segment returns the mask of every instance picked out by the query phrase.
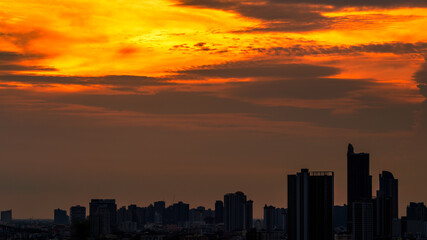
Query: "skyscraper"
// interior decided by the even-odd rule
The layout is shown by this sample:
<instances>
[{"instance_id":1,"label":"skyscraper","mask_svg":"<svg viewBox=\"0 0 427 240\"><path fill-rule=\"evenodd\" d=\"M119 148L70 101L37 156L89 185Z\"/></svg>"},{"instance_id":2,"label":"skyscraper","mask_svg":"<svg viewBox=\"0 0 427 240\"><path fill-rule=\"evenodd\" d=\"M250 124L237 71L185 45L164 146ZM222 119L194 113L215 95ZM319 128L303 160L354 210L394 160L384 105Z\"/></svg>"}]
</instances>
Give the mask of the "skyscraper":
<instances>
[{"instance_id":1,"label":"skyscraper","mask_svg":"<svg viewBox=\"0 0 427 240\"><path fill-rule=\"evenodd\" d=\"M275 211L274 224L274 228L280 231L285 231L286 233L287 221L287 210L283 208L276 208Z\"/></svg>"},{"instance_id":2,"label":"skyscraper","mask_svg":"<svg viewBox=\"0 0 427 240\"><path fill-rule=\"evenodd\" d=\"M372 198L372 176L370 176L369 163L369 153L355 153L353 146L349 143L347 154L347 200L348 212L347 216L348 222L347 227L349 232L351 233L353 224L351 222L353 218L352 216L353 212L352 208L354 202L370 202Z\"/></svg>"},{"instance_id":3,"label":"skyscraper","mask_svg":"<svg viewBox=\"0 0 427 240\"><path fill-rule=\"evenodd\" d=\"M86 218L86 208L82 206L78 205L70 208L70 216L71 224L73 224L84 221Z\"/></svg>"},{"instance_id":4,"label":"skyscraper","mask_svg":"<svg viewBox=\"0 0 427 240\"><path fill-rule=\"evenodd\" d=\"M247 201L247 198L245 194L241 192L237 192L235 193L229 193L224 196L224 217L225 231L228 232L248 230L252 229L253 223L253 201Z\"/></svg>"},{"instance_id":5,"label":"skyscraper","mask_svg":"<svg viewBox=\"0 0 427 240\"><path fill-rule=\"evenodd\" d=\"M402 225L405 225L402 230L403 230L405 238L409 234L411 234L416 237L423 239L423 237L427 238L427 208L424 203L420 202L421 203L410 202L409 206L407 206L407 217L404 221L402 217L402 222L406 222Z\"/></svg>"},{"instance_id":6,"label":"skyscraper","mask_svg":"<svg viewBox=\"0 0 427 240\"><path fill-rule=\"evenodd\" d=\"M275 210L276 210L274 206L269 206L265 205L264 208L264 228L267 232L271 232L274 228L274 220Z\"/></svg>"},{"instance_id":7,"label":"skyscraper","mask_svg":"<svg viewBox=\"0 0 427 240\"><path fill-rule=\"evenodd\" d=\"M251 200L247 200L244 205L245 211L244 210L245 218L245 230L249 231L250 230L253 228L253 201Z\"/></svg>"},{"instance_id":8,"label":"skyscraper","mask_svg":"<svg viewBox=\"0 0 427 240\"><path fill-rule=\"evenodd\" d=\"M372 202L353 202L352 211L352 240L374 240L373 219L373 206Z\"/></svg>"},{"instance_id":9,"label":"skyscraper","mask_svg":"<svg viewBox=\"0 0 427 240\"><path fill-rule=\"evenodd\" d=\"M427 221L427 208L423 202L417 203L413 202L409 202L411 203L407 206L407 219L410 220L423 221Z\"/></svg>"},{"instance_id":10,"label":"skyscraper","mask_svg":"<svg viewBox=\"0 0 427 240\"><path fill-rule=\"evenodd\" d=\"M287 212L288 211L283 208L276 208L273 206L269 206L265 205L264 208L264 220L263 227L267 232L276 231L285 231L286 229L287 221Z\"/></svg>"},{"instance_id":11,"label":"skyscraper","mask_svg":"<svg viewBox=\"0 0 427 240\"><path fill-rule=\"evenodd\" d=\"M98 236L108 234L110 234L115 227L117 223L116 218L117 206L114 199L92 199L90 203L90 217L89 215L91 226L91 232L93 236Z\"/></svg>"},{"instance_id":12,"label":"skyscraper","mask_svg":"<svg viewBox=\"0 0 427 240\"><path fill-rule=\"evenodd\" d=\"M6 223L11 223L12 221L12 210L8 210L6 211L1 211L1 222Z\"/></svg>"},{"instance_id":13,"label":"skyscraper","mask_svg":"<svg viewBox=\"0 0 427 240\"><path fill-rule=\"evenodd\" d=\"M66 210L59 209L55 209L54 212L54 223L60 225L68 225L69 223L69 218L67 214Z\"/></svg>"},{"instance_id":14,"label":"skyscraper","mask_svg":"<svg viewBox=\"0 0 427 240\"><path fill-rule=\"evenodd\" d=\"M163 224L163 221L165 213L165 202L163 201L159 201L154 203L154 222L158 224Z\"/></svg>"},{"instance_id":15,"label":"skyscraper","mask_svg":"<svg viewBox=\"0 0 427 240\"><path fill-rule=\"evenodd\" d=\"M189 213L190 209L189 204L184 203L180 201L180 202L174 204L170 206L166 209L167 221L168 224L174 224L182 226L185 226L189 221Z\"/></svg>"},{"instance_id":16,"label":"skyscraper","mask_svg":"<svg viewBox=\"0 0 427 240\"><path fill-rule=\"evenodd\" d=\"M379 180L380 188L377 192L376 203L376 210L375 214L376 226L376 235L381 239L392 239L392 231L393 219L398 219L398 180L394 178L393 174L387 171L383 171L379 176Z\"/></svg>"},{"instance_id":17,"label":"skyscraper","mask_svg":"<svg viewBox=\"0 0 427 240\"><path fill-rule=\"evenodd\" d=\"M215 202L215 223L223 223L224 221L224 205L222 201L220 200L219 200Z\"/></svg>"},{"instance_id":18,"label":"skyscraper","mask_svg":"<svg viewBox=\"0 0 427 240\"><path fill-rule=\"evenodd\" d=\"M294 175L288 175L288 239L293 240L329 240L333 239L333 231L332 212L334 201L333 193L334 189L334 173L325 171L319 172L309 172L308 169L301 169L301 172Z\"/></svg>"}]
</instances>

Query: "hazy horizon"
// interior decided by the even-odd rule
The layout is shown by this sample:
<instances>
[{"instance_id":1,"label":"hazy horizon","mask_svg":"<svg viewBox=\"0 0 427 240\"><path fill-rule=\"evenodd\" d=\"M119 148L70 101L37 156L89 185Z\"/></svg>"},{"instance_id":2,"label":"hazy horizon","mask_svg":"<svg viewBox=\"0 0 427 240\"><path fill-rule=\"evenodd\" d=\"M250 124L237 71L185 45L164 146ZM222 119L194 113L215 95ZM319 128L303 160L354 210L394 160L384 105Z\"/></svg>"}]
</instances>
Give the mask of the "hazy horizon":
<instances>
[{"instance_id":1,"label":"hazy horizon","mask_svg":"<svg viewBox=\"0 0 427 240\"><path fill-rule=\"evenodd\" d=\"M254 202L254 217L261 218L264 204L286 207L286 176L302 169L335 171L335 205L346 204L346 161L347 143L353 143L356 152L370 152L370 171L373 178L373 196L378 188L378 175L382 170L390 171L399 181L399 216L404 215L409 202L427 202L426 150L427 142L427 32L423 31L427 23L427 3L415 0L404 1L267 0L154 0L149 2L133 0L91 1L69 0L4 0L0 5L0 210L13 209L13 218L52 218L54 208L69 209L73 204L87 206L91 198L115 198L119 206L133 204L144 206L158 200L188 202L191 207L204 206L212 208L215 202L229 192L242 191Z\"/></svg>"}]
</instances>

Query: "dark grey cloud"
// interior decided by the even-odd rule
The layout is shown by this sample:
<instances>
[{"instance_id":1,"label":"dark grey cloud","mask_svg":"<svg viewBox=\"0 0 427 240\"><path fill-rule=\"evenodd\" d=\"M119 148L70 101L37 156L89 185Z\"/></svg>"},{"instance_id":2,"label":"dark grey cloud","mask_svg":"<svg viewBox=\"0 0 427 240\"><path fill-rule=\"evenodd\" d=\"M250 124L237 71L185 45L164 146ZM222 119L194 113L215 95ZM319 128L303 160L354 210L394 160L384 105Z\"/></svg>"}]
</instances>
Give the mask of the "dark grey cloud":
<instances>
[{"instance_id":1,"label":"dark grey cloud","mask_svg":"<svg viewBox=\"0 0 427 240\"><path fill-rule=\"evenodd\" d=\"M326 19L321 19L318 21L313 20L313 21L302 22L297 19L288 19L281 22L267 23L263 26L259 27L254 27L241 30L233 31L236 33L245 33L268 32L304 32L311 31L319 29L326 29L330 27L330 22Z\"/></svg>"},{"instance_id":2,"label":"dark grey cloud","mask_svg":"<svg viewBox=\"0 0 427 240\"><path fill-rule=\"evenodd\" d=\"M270 0L270 2L281 3L298 3L317 4L330 5L338 7L385 7L389 8L400 7L427 7L427 2L423 0L409 0L405 1L399 0L347 0L345 1L339 0L285 0Z\"/></svg>"},{"instance_id":3,"label":"dark grey cloud","mask_svg":"<svg viewBox=\"0 0 427 240\"><path fill-rule=\"evenodd\" d=\"M425 134L422 136L427 139L426 137L427 135L427 55L425 55L425 61L420 67L413 75L413 80L418 84L417 86L419 90L419 93L425 97L426 98L423 102L418 110L418 116L416 126L421 134Z\"/></svg>"},{"instance_id":4,"label":"dark grey cloud","mask_svg":"<svg viewBox=\"0 0 427 240\"><path fill-rule=\"evenodd\" d=\"M39 38L47 34L47 32L43 29L34 29L30 31L12 32L0 32L0 38L3 38L13 43L17 46L21 47L23 49L27 49L28 45L34 40Z\"/></svg>"},{"instance_id":5,"label":"dark grey cloud","mask_svg":"<svg viewBox=\"0 0 427 240\"><path fill-rule=\"evenodd\" d=\"M356 54L373 52L374 53L391 53L398 54L421 53L425 52L427 49L427 42L408 43L400 42L389 42L387 43L378 43L354 45L331 46L327 45L296 45L288 47L257 48L252 47L248 47L249 50L251 50L266 54L274 55L289 56L304 56L308 55L331 54Z\"/></svg>"},{"instance_id":6,"label":"dark grey cloud","mask_svg":"<svg viewBox=\"0 0 427 240\"><path fill-rule=\"evenodd\" d=\"M239 32L272 32L276 31L283 32L302 32L320 29L325 29L332 25L335 19L322 16L321 14L308 6L275 4L267 4L265 5L239 5L234 8L235 11L247 17L255 18L264 20L264 26L245 29Z\"/></svg>"},{"instance_id":7,"label":"dark grey cloud","mask_svg":"<svg viewBox=\"0 0 427 240\"><path fill-rule=\"evenodd\" d=\"M321 14L322 11L332 11L344 7L386 7L390 8L399 7L427 7L427 1L421 0L410 0L406 1L396 0L303 0L271 0L261 3L257 1L215 0L181 0L178 5L218 9L235 12L244 16L263 20L263 26L255 27L236 31L239 32L272 32L276 31L285 32L300 32L326 29L335 24L347 21L347 19L338 17L326 17ZM333 8L328 8L325 6L333 6Z\"/></svg>"},{"instance_id":8,"label":"dark grey cloud","mask_svg":"<svg viewBox=\"0 0 427 240\"><path fill-rule=\"evenodd\" d=\"M14 52L6 51L0 51L0 72L3 71L56 71L56 69L52 67L41 66L23 65L19 63L22 61L31 60L35 60L44 58L45 56L39 54L23 53Z\"/></svg>"},{"instance_id":9,"label":"dark grey cloud","mask_svg":"<svg viewBox=\"0 0 427 240\"><path fill-rule=\"evenodd\" d=\"M39 59L44 57L42 55L34 54L24 54L15 52L1 51L0 52L0 63L11 63L19 61L26 60Z\"/></svg>"},{"instance_id":10,"label":"dark grey cloud","mask_svg":"<svg viewBox=\"0 0 427 240\"><path fill-rule=\"evenodd\" d=\"M338 68L323 66L307 64L280 63L256 61L241 61L239 62L231 62L222 64L201 66L196 68L189 69L178 71L179 74L198 77L209 77L232 78L257 78L261 77L278 78L300 78L321 77L334 75L340 72Z\"/></svg>"},{"instance_id":11,"label":"dark grey cloud","mask_svg":"<svg viewBox=\"0 0 427 240\"><path fill-rule=\"evenodd\" d=\"M419 87L420 92L423 96L427 97L427 56L425 56L426 59L424 64L422 64L422 65L418 71L414 73L413 78L418 84L418 89Z\"/></svg>"},{"instance_id":12,"label":"dark grey cloud","mask_svg":"<svg viewBox=\"0 0 427 240\"><path fill-rule=\"evenodd\" d=\"M379 86L371 80L365 79L347 79L325 78L304 78L302 79L291 79L268 81L245 82L232 84L232 87L227 92L234 96L238 96L248 98L286 98L309 99L335 99L348 97L350 93Z\"/></svg>"},{"instance_id":13,"label":"dark grey cloud","mask_svg":"<svg viewBox=\"0 0 427 240\"><path fill-rule=\"evenodd\" d=\"M15 65L11 64L5 65L1 65L0 63L0 71L55 71L58 69L48 67L36 66Z\"/></svg>"},{"instance_id":14,"label":"dark grey cloud","mask_svg":"<svg viewBox=\"0 0 427 240\"><path fill-rule=\"evenodd\" d=\"M414 119L413 113L415 106L406 104L400 105L393 104L373 105L369 108L360 109L356 112L351 114L335 114L333 109L322 109L286 106L271 106L258 104L230 98L216 96L215 94L203 92L187 92L163 91L152 95L133 94L123 95L103 95L81 94L70 94L50 96L44 96L44 100L51 102L69 104L75 104L103 108L116 111L128 111L149 114L156 114L168 116L173 118L173 115L190 117L195 114L242 114L269 121L282 122L299 122L310 123L317 126L333 128L354 129L358 129L362 131L378 131L411 130Z\"/></svg>"},{"instance_id":15,"label":"dark grey cloud","mask_svg":"<svg viewBox=\"0 0 427 240\"><path fill-rule=\"evenodd\" d=\"M202 7L220 9L235 12L247 17L259 19L262 19L264 22L263 26L236 31L239 32L270 31L295 32L309 31L317 29L322 29L326 28L332 24L334 19L322 16L318 10L320 9L298 4L286 4L270 2L266 4L261 4L255 1L250 4L246 2L234 1L222 1L208 0L206 1L190 0L188 1L182 1L180 5Z\"/></svg>"},{"instance_id":16,"label":"dark grey cloud","mask_svg":"<svg viewBox=\"0 0 427 240\"><path fill-rule=\"evenodd\" d=\"M324 5L328 5L338 7L387 7L389 8L406 6L407 7L426 7L427 5L426 1L422 0L410 0L406 1L396 0L348 0L344 1L340 0L269 0L264 5L296 4L301 4ZM236 5L249 5L248 3L252 3L251 5L257 1L247 1L225 0L181 0L179 4L184 5L195 6L212 8L229 9L236 8Z\"/></svg>"},{"instance_id":17,"label":"dark grey cloud","mask_svg":"<svg viewBox=\"0 0 427 240\"><path fill-rule=\"evenodd\" d=\"M358 55L365 53L382 53L405 54L409 54L413 53L417 54L421 54L427 51L427 42L417 42L413 43L397 42L386 42L384 43L376 43L353 45L324 45L315 43L301 44L296 44L284 47L255 47L250 45L246 47L242 46L242 52L258 52L266 55L298 57L302 56L326 54L325 55L335 54ZM216 54L219 54L234 50L239 47L234 45L228 46L224 46L216 48L211 47L215 44L203 43L204 51L210 51ZM186 43L172 46L169 50L176 51L200 51L201 47L190 46Z\"/></svg>"},{"instance_id":18,"label":"dark grey cloud","mask_svg":"<svg viewBox=\"0 0 427 240\"><path fill-rule=\"evenodd\" d=\"M103 85L124 86L128 87L149 86L175 85L172 83L168 83L166 78L159 78L142 76L122 75L113 75L98 77L82 77L60 76L53 76L31 75L10 75L0 75L0 81L9 81L26 83L35 84L69 84L88 85L99 84Z\"/></svg>"}]
</instances>

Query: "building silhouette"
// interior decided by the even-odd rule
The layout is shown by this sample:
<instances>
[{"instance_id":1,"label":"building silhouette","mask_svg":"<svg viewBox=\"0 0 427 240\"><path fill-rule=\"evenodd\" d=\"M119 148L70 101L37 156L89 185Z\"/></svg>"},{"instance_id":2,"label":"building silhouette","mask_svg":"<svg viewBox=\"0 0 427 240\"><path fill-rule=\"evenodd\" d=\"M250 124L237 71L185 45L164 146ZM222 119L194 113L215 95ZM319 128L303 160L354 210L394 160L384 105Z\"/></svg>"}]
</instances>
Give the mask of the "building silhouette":
<instances>
[{"instance_id":1,"label":"building silhouette","mask_svg":"<svg viewBox=\"0 0 427 240\"><path fill-rule=\"evenodd\" d=\"M61 225L68 225L69 223L69 218L66 210L63 210L58 208L54 210L54 224Z\"/></svg>"},{"instance_id":2,"label":"building silhouette","mask_svg":"<svg viewBox=\"0 0 427 240\"><path fill-rule=\"evenodd\" d=\"M275 211L274 224L274 228L280 231L282 231L286 232L287 230L287 209L283 208L276 208Z\"/></svg>"},{"instance_id":3,"label":"building silhouette","mask_svg":"<svg viewBox=\"0 0 427 240\"><path fill-rule=\"evenodd\" d=\"M70 221L72 225L76 223L78 223L84 221L86 218L86 208L82 206L78 205L70 208Z\"/></svg>"},{"instance_id":4,"label":"building silhouette","mask_svg":"<svg viewBox=\"0 0 427 240\"><path fill-rule=\"evenodd\" d=\"M190 209L189 214L189 219L190 223L200 223L204 222L205 214L206 210L205 207L199 206L200 207Z\"/></svg>"},{"instance_id":5,"label":"building silhouette","mask_svg":"<svg viewBox=\"0 0 427 240\"><path fill-rule=\"evenodd\" d=\"M253 202L252 200L248 200L244 205L245 209L245 213L244 211L245 217L245 230L249 231L250 230L253 228Z\"/></svg>"},{"instance_id":6,"label":"building silhouette","mask_svg":"<svg viewBox=\"0 0 427 240\"><path fill-rule=\"evenodd\" d=\"M273 231L275 223L274 225L274 222L275 212L276 208L273 206L269 206L265 205L264 208L264 229L268 232L269 232Z\"/></svg>"},{"instance_id":7,"label":"building silhouette","mask_svg":"<svg viewBox=\"0 0 427 240\"><path fill-rule=\"evenodd\" d=\"M301 169L301 171L295 175L288 175L288 230L288 239L293 240L332 240L334 235L333 232L332 211L334 202L333 194L334 188L334 173L329 171L317 172L309 172L308 169Z\"/></svg>"},{"instance_id":8,"label":"building silhouette","mask_svg":"<svg viewBox=\"0 0 427 240\"><path fill-rule=\"evenodd\" d=\"M410 203L407 207L407 214L406 218L402 218L402 232L405 238L406 237L410 235L411 235L416 238L421 238L419 239L427 238L427 208L424 203L420 202L421 203L410 202Z\"/></svg>"},{"instance_id":9,"label":"building silhouette","mask_svg":"<svg viewBox=\"0 0 427 240\"><path fill-rule=\"evenodd\" d=\"M189 204L184 203L180 201L180 202L174 204L170 206L166 209L166 214L168 222L168 224L172 224L180 226L186 226L189 221L189 208L190 210Z\"/></svg>"},{"instance_id":10,"label":"building silhouette","mask_svg":"<svg viewBox=\"0 0 427 240\"><path fill-rule=\"evenodd\" d=\"M265 205L264 208L264 216L263 227L267 232L276 231L284 231L286 230L287 210L283 208L277 208L273 206L269 206Z\"/></svg>"},{"instance_id":11,"label":"building silhouette","mask_svg":"<svg viewBox=\"0 0 427 240\"><path fill-rule=\"evenodd\" d=\"M377 238L382 239L392 239L392 233L393 219L398 219L398 180L394 178L393 174L387 171L383 171L379 176L379 180L380 188L377 192L375 211L374 214L376 214L375 218L376 222L376 226L375 227Z\"/></svg>"},{"instance_id":12,"label":"building silhouette","mask_svg":"<svg viewBox=\"0 0 427 240\"><path fill-rule=\"evenodd\" d=\"M224 226L226 232L230 232L248 230L252 229L253 223L253 201L248 201L245 194L241 192L237 192L235 193L229 193L224 196Z\"/></svg>"},{"instance_id":13,"label":"building silhouette","mask_svg":"<svg viewBox=\"0 0 427 240\"><path fill-rule=\"evenodd\" d=\"M334 206L333 211L333 222L334 228L338 228L345 229L347 225L347 205L343 205L345 206Z\"/></svg>"},{"instance_id":14,"label":"building silhouette","mask_svg":"<svg viewBox=\"0 0 427 240\"><path fill-rule=\"evenodd\" d=\"M154 223L159 224L163 224L163 220L165 216L165 202L163 201L158 201L154 203Z\"/></svg>"},{"instance_id":15,"label":"building silhouette","mask_svg":"<svg viewBox=\"0 0 427 240\"><path fill-rule=\"evenodd\" d=\"M353 240L374 240L374 229L373 206L372 202L353 202L352 207L352 230L353 230L351 235Z\"/></svg>"},{"instance_id":16,"label":"building silhouette","mask_svg":"<svg viewBox=\"0 0 427 240\"><path fill-rule=\"evenodd\" d=\"M372 196L372 176L370 175L369 158L369 153L355 153L353 146L349 143L347 154L347 202L348 212L347 217L348 221L347 228L348 232L352 233L352 225L353 203L358 202L371 202Z\"/></svg>"},{"instance_id":17,"label":"building silhouette","mask_svg":"<svg viewBox=\"0 0 427 240\"><path fill-rule=\"evenodd\" d=\"M127 207L121 207L121 208L117 210L117 223L118 229L122 231L127 233L131 232L135 232L139 229L140 223L140 218L138 209L140 209L135 205L129 205L127 209L125 208Z\"/></svg>"},{"instance_id":18,"label":"building silhouette","mask_svg":"<svg viewBox=\"0 0 427 240\"><path fill-rule=\"evenodd\" d=\"M145 217L146 223L154 223L155 221L155 210L153 204L151 204L144 209L146 209L145 212Z\"/></svg>"},{"instance_id":19,"label":"building silhouette","mask_svg":"<svg viewBox=\"0 0 427 240\"><path fill-rule=\"evenodd\" d=\"M1 211L1 222L6 223L12 223L12 210L9 210L5 211Z\"/></svg>"},{"instance_id":20,"label":"building silhouette","mask_svg":"<svg viewBox=\"0 0 427 240\"><path fill-rule=\"evenodd\" d=\"M97 236L109 234L116 228L117 224L116 220L117 216L117 206L114 199L92 199L89 205L90 206L89 215L90 220L91 232L93 236Z\"/></svg>"},{"instance_id":21,"label":"building silhouette","mask_svg":"<svg viewBox=\"0 0 427 240\"><path fill-rule=\"evenodd\" d=\"M224 206L223 201L219 200L218 199L215 203L215 223L223 223L224 221Z\"/></svg>"},{"instance_id":22,"label":"building silhouette","mask_svg":"<svg viewBox=\"0 0 427 240\"><path fill-rule=\"evenodd\" d=\"M424 203L420 202L421 203L410 202L410 203L407 207L407 219L410 220L427 221L427 208Z\"/></svg>"}]
</instances>

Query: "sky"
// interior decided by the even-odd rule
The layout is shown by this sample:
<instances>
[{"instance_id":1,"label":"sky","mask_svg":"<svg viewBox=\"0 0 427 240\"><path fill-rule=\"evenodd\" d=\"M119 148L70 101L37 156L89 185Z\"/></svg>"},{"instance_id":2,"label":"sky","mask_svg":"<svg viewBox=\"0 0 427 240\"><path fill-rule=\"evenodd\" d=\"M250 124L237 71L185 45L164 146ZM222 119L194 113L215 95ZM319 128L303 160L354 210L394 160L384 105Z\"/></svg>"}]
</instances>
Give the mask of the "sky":
<instances>
[{"instance_id":1,"label":"sky","mask_svg":"<svg viewBox=\"0 0 427 240\"><path fill-rule=\"evenodd\" d=\"M254 216L261 218L264 204L287 207L287 176L304 168L335 171L335 204L346 204L346 159L347 143L353 143L356 152L370 152L374 195L378 187L378 174L384 170L392 172L399 181L399 215L405 215L408 202L427 202L426 182L427 108L427 1L419 0L154 0L149 1L131 0L2 0L0 8L0 210L13 209L14 218L53 218L53 210L79 204L87 206L91 198L116 198L119 206L133 204L144 206L161 199L168 204L179 201L189 202L191 207L204 206L213 208L215 200L222 199L225 193L243 191L254 203Z\"/></svg>"}]
</instances>

